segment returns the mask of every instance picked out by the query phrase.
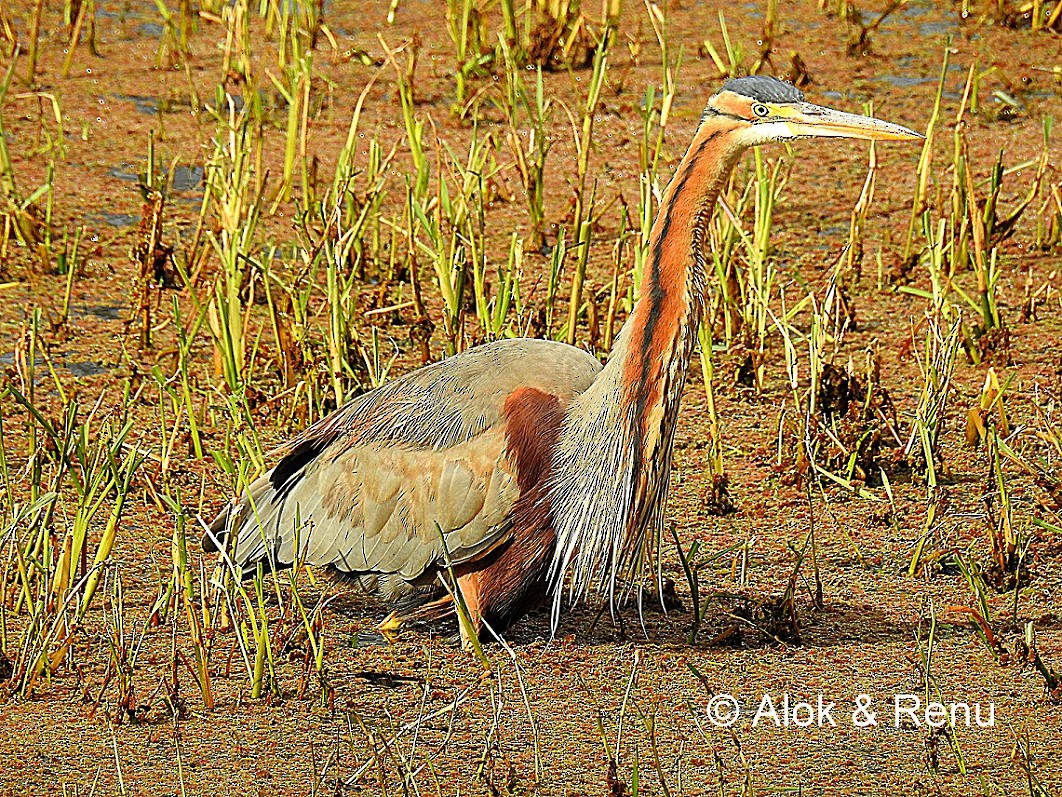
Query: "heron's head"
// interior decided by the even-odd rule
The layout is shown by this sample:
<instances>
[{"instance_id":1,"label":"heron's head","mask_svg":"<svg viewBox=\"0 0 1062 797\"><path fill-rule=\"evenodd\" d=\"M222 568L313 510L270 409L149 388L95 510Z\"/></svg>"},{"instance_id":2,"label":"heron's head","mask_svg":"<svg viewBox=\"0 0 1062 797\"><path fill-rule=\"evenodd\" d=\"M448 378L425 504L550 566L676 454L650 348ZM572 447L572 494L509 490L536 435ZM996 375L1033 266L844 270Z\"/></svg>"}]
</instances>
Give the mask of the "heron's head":
<instances>
[{"instance_id":1,"label":"heron's head","mask_svg":"<svg viewBox=\"0 0 1062 797\"><path fill-rule=\"evenodd\" d=\"M731 122L738 145L749 147L766 143L812 137L837 137L873 140L916 140L924 137L905 127L870 117L842 112L806 102L801 91L791 84L772 77L754 76L728 80L710 99L704 113L704 121L718 116Z\"/></svg>"}]
</instances>

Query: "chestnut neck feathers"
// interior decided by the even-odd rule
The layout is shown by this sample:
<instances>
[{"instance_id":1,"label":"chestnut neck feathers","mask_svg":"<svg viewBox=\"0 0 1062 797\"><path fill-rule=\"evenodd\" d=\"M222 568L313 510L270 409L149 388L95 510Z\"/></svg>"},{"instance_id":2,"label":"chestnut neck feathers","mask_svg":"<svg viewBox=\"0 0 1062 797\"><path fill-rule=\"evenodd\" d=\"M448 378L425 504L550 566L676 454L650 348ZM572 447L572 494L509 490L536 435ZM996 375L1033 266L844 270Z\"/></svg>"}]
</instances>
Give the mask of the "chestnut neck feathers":
<instances>
[{"instance_id":1,"label":"chestnut neck feathers","mask_svg":"<svg viewBox=\"0 0 1062 797\"><path fill-rule=\"evenodd\" d=\"M621 380L625 399L637 407L644 434L650 443L658 423L661 401L669 393L680 393L683 385L674 381L684 377L703 310L707 273L702 247L714 204L744 148L735 139L736 126L731 118L710 115L704 119L676 173L666 189L650 237L647 262L640 287L640 297L627 324L631 330L609 359L622 361L623 375Z\"/></svg>"}]
</instances>

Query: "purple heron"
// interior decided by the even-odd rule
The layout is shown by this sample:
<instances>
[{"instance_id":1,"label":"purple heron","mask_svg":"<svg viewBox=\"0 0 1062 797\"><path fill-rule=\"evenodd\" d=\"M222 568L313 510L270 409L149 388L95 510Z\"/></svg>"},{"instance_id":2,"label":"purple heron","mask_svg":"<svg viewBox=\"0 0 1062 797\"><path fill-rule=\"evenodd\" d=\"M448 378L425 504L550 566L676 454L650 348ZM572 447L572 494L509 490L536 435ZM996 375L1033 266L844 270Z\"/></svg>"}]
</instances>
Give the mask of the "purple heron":
<instances>
[{"instance_id":1,"label":"purple heron","mask_svg":"<svg viewBox=\"0 0 1062 797\"><path fill-rule=\"evenodd\" d=\"M407 620L438 617L454 609L442 579L451 567L477 633L500 632L552 596L555 621L567 584L571 601L596 588L613 596L620 580L645 567L656 556L669 485L676 418L704 307L708 275L702 246L717 197L742 153L756 145L809 137L838 137L877 140L915 140L923 137L899 125L810 104L796 87L768 76L730 79L710 98L693 139L664 194L652 230L639 298L604 367L586 351L552 340L510 339L488 343L413 371L355 399L290 440L278 464L255 481L218 516L203 544L208 551L224 546L235 565L251 576L259 565L284 568L297 560L355 575L396 608L381 628L394 629Z\"/></svg>"}]
</instances>

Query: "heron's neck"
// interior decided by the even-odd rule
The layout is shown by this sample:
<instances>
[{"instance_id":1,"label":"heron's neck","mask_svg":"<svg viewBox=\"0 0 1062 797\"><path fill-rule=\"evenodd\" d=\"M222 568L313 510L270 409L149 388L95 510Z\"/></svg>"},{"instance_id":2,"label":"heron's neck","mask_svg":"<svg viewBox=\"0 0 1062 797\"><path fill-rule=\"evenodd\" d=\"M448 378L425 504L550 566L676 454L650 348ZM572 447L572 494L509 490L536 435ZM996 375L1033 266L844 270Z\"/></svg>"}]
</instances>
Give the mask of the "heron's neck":
<instances>
[{"instance_id":1,"label":"heron's neck","mask_svg":"<svg viewBox=\"0 0 1062 797\"><path fill-rule=\"evenodd\" d=\"M652 230L640 297L615 343L611 356L594 383L569 406L556 451L549 493L557 542L552 570L554 580L570 571L572 593L580 596L596 582L613 590L621 569L642 571L657 550L668 488L675 420L703 309L707 272L701 248L712 208L741 151L724 120L709 118L700 128L663 197L661 209ZM556 613L562 592L557 591Z\"/></svg>"},{"instance_id":2,"label":"heron's neck","mask_svg":"<svg viewBox=\"0 0 1062 797\"><path fill-rule=\"evenodd\" d=\"M710 119L703 123L665 192L650 238L648 255L640 288L640 296L609 360L610 370L614 369L626 415L641 427L629 430L640 440L643 466L655 461L657 468L668 468L676 415L703 310L707 276L702 248L713 207L743 149L736 145L727 121ZM642 474L651 478L665 474Z\"/></svg>"}]
</instances>

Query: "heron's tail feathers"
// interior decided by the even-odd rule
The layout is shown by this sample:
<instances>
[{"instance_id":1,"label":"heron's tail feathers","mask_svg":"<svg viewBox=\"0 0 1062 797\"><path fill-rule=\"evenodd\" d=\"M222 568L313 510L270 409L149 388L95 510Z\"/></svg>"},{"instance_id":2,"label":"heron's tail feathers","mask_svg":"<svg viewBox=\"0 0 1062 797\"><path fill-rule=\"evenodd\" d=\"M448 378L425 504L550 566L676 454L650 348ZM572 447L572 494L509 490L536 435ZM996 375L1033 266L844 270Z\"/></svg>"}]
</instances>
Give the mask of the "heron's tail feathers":
<instances>
[{"instance_id":1,"label":"heron's tail feathers","mask_svg":"<svg viewBox=\"0 0 1062 797\"><path fill-rule=\"evenodd\" d=\"M290 567L296 559L296 552L305 550L307 529L305 521L310 518L314 502L321 500L316 491L314 457L296 449L271 470L251 483L244 491L225 507L207 527L203 540L203 549L208 552L224 551L234 568L239 570L245 578L254 574L260 561L274 568Z\"/></svg>"}]
</instances>

